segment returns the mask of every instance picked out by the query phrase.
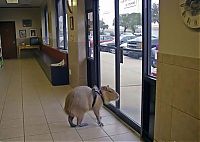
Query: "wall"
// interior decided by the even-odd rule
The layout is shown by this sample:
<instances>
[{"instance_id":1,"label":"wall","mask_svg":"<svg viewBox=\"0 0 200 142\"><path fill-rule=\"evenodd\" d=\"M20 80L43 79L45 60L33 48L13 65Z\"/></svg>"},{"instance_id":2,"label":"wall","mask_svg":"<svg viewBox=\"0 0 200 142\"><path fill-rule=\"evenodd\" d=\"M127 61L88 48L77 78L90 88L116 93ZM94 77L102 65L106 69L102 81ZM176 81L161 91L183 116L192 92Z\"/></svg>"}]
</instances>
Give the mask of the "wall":
<instances>
[{"instance_id":1,"label":"wall","mask_svg":"<svg viewBox=\"0 0 200 142\"><path fill-rule=\"evenodd\" d=\"M161 1L160 4L162 4L160 8L160 12L161 16L160 19L162 23L159 27L163 30L159 33L162 38L160 38L160 41L162 48L160 48L160 52L168 54L178 55L182 56L200 58L199 39L200 39L199 32L196 32L187 28L186 27L183 22L179 6L180 5L178 0L171 0L167 1Z\"/></svg>"},{"instance_id":2,"label":"wall","mask_svg":"<svg viewBox=\"0 0 200 142\"><path fill-rule=\"evenodd\" d=\"M81 85L87 85L87 66L86 53L86 49L85 44L86 46L85 39L86 39L85 34L85 6L84 0L74 0L73 13L74 14L70 14L68 10L68 28L69 34L68 51L68 55L70 74L70 85L73 87ZM74 21L74 30L70 29L70 17L73 17Z\"/></svg>"},{"instance_id":3,"label":"wall","mask_svg":"<svg viewBox=\"0 0 200 142\"><path fill-rule=\"evenodd\" d=\"M74 4L73 9L73 13L71 14L67 9L68 29L68 54L69 72L69 76L70 84L73 88L74 87L81 85L87 85L87 66L85 40L86 39L85 34L85 4L83 0L73 0ZM55 3L53 0L49 0L44 5L41 11L41 14L44 15L44 7L47 5L50 10L49 13L51 16L50 32L51 30L50 37L50 45L53 47L57 47L56 42L56 16ZM44 17L42 17L42 36L43 40L45 36L44 29ZM70 17L73 17L74 23L74 30L70 29Z\"/></svg>"},{"instance_id":4,"label":"wall","mask_svg":"<svg viewBox=\"0 0 200 142\"><path fill-rule=\"evenodd\" d=\"M156 105L155 132L155 136L154 134L155 141L200 141L200 33L196 30L189 29L183 22L180 12L179 4L179 0L168 0L166 1L160 1L160 45L158 59L158 73L157 82Z\"/></svg>"},{"instance_id":5,"label":"wall","mask_svg":"<svg viewBox=\"0 0 200 142\"><path fill-rule=\"evenodd\" d=\"M26 30L26 38L29 38L30 36L30 29L36 29L38 37L41 37L41 21L40 12L40 8L0 8L0 21L15 21L16 30L16 34L17 44L21 44L19 43L26 41L26 43L30 43L28 41L28 39L22 38L19 37L19 30ZM22 23L22 19L31 19L32 21L32 26L30 27L23 27Z\"/></svg>"}]
</instances>

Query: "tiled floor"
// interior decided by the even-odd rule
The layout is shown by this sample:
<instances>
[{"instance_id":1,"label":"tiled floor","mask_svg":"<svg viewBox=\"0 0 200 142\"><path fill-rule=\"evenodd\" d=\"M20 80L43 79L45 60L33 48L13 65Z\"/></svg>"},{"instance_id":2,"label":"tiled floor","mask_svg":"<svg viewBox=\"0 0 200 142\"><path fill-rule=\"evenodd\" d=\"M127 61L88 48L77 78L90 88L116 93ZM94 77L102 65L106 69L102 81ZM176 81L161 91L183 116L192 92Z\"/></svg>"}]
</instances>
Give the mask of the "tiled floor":
<instances>
[{"instance_id":1,"label":"tiled floor","mask_svg":"<svg viewBox=\"0 0 200 142\"><path fill-rule=\"evenodd\" d=\"M102 109L101 112L102 120L105 126L99 127L96 123L95 117L91 111L85 115L84 122L90 123L87 127L79 128L70 128L67 119L67 115L64 113L63 108L65 98L69 90L71 89L70 86L65 86L55 87L50 84L40 67L34 59L23 59L19 60L6 60L4 68L0 69L0 141L69 141L141 141L138 135L132 131L128 129L107 111L108 110Z\"/></svg>"}]
</instances>

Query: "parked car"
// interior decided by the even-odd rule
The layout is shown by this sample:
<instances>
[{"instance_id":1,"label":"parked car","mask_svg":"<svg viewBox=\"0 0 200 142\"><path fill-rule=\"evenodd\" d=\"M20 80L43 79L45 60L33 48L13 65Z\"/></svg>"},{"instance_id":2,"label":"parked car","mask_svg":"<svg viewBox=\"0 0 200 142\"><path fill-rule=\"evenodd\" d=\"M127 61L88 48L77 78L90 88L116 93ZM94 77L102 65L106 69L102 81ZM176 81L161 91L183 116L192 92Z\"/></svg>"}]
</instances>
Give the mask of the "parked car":
<instances>
[{"instance_id":1,"label":"parked car","mask_svg":"<svg viewBox=\"0 0 200 142\"><path fill-rule=\"evenodd\" d=\"M111 40L113 41L105 42L104 42L100 44L101 46L101 51L110 52L111 53L115 53L115 40ZM128 40L133 39L136 37L133 35L121 35L120 38L120 47L125 48L127 47L127 44Z\"/></svg>"},{"instance_id":2,"label":"parked car","mask_svg":"<svg viewBox=\"0 0 200 142\"><path fill-rule=\"evenodd\" d=\"M133 33L129 32L122 32L121 35L133 35Z\"/></svg>"},{"instance_id":3,"label":"parked car","mask_svg":"<svg viewBox=\"0 0 200 142\"><path fill-rule=\"evenodd\" d=\"M141 58L142 56L142 36L139 36L133 39L128 41L127 44L127 49L126 49L128 53L129 58L130 57L137 58ZM154 36L152 36L151 39L151 48L156 47L158 44L158 38Z\"/></svg>"},{"instance_id":4,"label":"parked car","mask_svg":"<svg viewBox=\"0 0 200 142\"><path fill-rule=\"evenodd\" d=\"M100 43L100 51L106 52L110 52L110 50L115 48L115 44L114 40L112 41Z\"/></svg>"},{"instance_id":5,"label":"parked car","mask_svg":"<svg viewBox=\"0 0 200 142\"><path fill-rule=\"evenodd\" d=\"M138 32L134 33L135 36L142 36L142 33Z\"/></svg>"},{"instance_id":6,"label":"parked car","mask_svg":"<svg viewBox=\"0 0 200 142\"><path fill-rule=\"evenodd\" d=\"M121 35L120 38L120 44L127 43L129 39L130 40L133 39L137 36L131 35Z\"/></svg>"},{"instance_id":7,"label":"parked car","mask_svg":"<svg viewBox=\"0 0 200 142\"><path fill-rule=\"evenodd\" d=\"M112 41L114 40L114 37L109 35L100 35L100 43L102 43ZM93 37L89 38L90 42L90 46L93 47Z\"/></svg>"},{"instance_id":8,"label":"parked car","mask_svg":"<svg viewBox=\"0 0 200 142\"><path fill-rule=\"evenodd\" d=\"M109 35L100 35L100 43L106 42L114 40L114 37Z\"/></svg>"}]
</instances>

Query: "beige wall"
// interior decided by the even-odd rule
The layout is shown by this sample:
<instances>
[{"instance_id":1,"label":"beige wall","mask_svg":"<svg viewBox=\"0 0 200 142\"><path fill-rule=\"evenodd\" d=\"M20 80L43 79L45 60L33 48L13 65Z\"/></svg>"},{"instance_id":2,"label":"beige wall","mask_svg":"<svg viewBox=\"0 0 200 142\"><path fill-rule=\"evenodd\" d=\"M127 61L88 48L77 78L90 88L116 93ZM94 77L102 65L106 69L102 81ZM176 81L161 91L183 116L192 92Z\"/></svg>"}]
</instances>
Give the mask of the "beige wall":
<instances>
[{"instance_id":1,"label":"beige wall","mask_svg":"<svg viewBox=\"0 0 200 142\"><path fill-rule=\"evenodd\" d=\"M18 44L21 42L22 42L26 39L23 39L19 38L19 30L26 30L26 34L28 39L30 36L30 29L37 29L37 34L40 38L41 36L41 21L40 8L1 8L0 11L0 21L15 21L16 32L16 36ZM31 19L32 21L32 27L23 27L22 23L22 19Z\"/></svg>"},{"instance_id":2,"label":"beige wall","mask_svg":"<svg viewBox=\"0 0 200 142\"><path fill-rule=\"evenodd\" d=\"M179 6L179 0L170 0L164 1L160 1L160 44L158 60L158 73L157 82L156 105L155 134L155 141L200 141L200 34L198 31L190 29L185 26L181 17Z\"/></svg>"},{"instance_id":3,"label":"beige wall","mask_svg":"<svg viewBox=\"0 0 200 142\"><path fill-rule=\"evenodd\" d=\"M85 5L83 0L74 0L73 14L69 13L68 9L67 11L68 27L68 54L69 72L70 85L73 87L81 85L87 85L87 64L86 57L85 36L85 9L84 5ZM47 5L49 10L50 9L52 10L48 12L51 13L51 29L52 33L50 33L50 45L54 47L56 47L56 20L55 15L56 17L55 3L52 1L54 0L50 0L43 6ZM45 28L44 21L44 17L42 17L42 36L43 40L45 36L44 30ZM72 16L74 20L74 30L71 30L69 24L70 26L70 17ZM44 15L44 8L43 7L40 14Z\"/></svg>"},{"instance_id":4,"label":"beige wall","mask_svg":"<svg viewBox=\"0 0 200 142\"><path fill-rule=\"evenodd\" d=\"M73 16L74 20L74 30L72 30L71 31L70 26L68 26L69 35L68 49L69 61L70 77L70 85L73 87L80 85L87 85L87 74L86 70L87 66L86 61L86 56L85 37L85 13L84 0L77 0L79 1L74 0L73 14L70 14L68 10L68 25L69 25L70 21L70 17Z\"/></svg>"},{"instance_id":5,"label":"beige wall","mask_svg":"<svg viewBox=\"0 0 200 142\"><path fill-rule=\"evenodd\" d=\"M160 29L161 29L160 36L161 36L160 41L161 49L160 47L160 52L169 54L185 56L190 57L200 58L200 51L199 47L200 41L200 33L194 30L187 28L183 22L179 6L179 0L169 0L165 1L160 1L160 6L161 4L160 11L160 22L161 20Z\"/></svg>"}]
</instances>

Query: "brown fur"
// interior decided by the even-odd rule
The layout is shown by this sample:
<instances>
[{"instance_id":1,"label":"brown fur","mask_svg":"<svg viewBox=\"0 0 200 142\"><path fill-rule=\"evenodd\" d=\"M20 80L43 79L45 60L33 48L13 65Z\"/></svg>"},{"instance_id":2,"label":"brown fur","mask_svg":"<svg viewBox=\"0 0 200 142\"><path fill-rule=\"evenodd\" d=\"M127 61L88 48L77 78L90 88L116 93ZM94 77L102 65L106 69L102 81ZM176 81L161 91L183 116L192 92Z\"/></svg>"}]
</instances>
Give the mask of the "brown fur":
<instances>
[{"instance_id":1,"label":"brown fur","mask_svg":"<svg viewBox=\"0 0 200 142\"><path fill-rule=\"evenodd\" d=\"M98 94L95 103L93 108L92 106L93 100L94 100L91 88L86 86L80 86L75 88L68 94L65 101L65 105L64 109L65 111L69 116L68 115L68 120L69 122L71 127L75 127L76 125L74 124L73 123L73 118L76 117L77 119L77 125L79 126L84 126L88 124L81 124L83 118L85 113L89 111L89 110L93 110L94 113L97 119L98 124L103 127L103 123L101 123L99 113L101 106L102 108L103 102L101 98ZM110 102L111 101L117 100L119 97L118 93L112 89L108 86L102 86L100 89L102 93L102 95L106 104Z\"/></svg>"}]
</instances>

